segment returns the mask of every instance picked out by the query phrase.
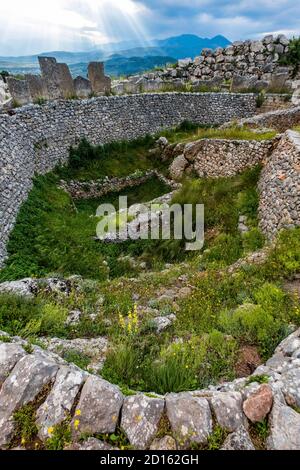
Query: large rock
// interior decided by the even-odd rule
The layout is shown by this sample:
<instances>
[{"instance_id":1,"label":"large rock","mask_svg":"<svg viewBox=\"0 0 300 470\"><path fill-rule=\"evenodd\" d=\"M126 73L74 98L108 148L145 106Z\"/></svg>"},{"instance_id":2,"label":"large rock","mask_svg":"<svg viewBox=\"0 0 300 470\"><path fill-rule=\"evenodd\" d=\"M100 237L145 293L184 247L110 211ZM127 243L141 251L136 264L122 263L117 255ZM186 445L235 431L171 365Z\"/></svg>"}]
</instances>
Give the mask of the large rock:
<instances>
[{"instance_id":1,"label":"large rock","mask_svg":"<svg viewBox=\"0 0 300 470\"><path fill-rule=\"evenodd\" d=\"M163 399L157 398L152 398L148 397L143 394L136 395L125 398L122 413L121 427L125 432L131 444L137 449L145 449L149 447L159 428L159 424L163 414L165 404Z\"/></svg>"},{"instance_id":2,"label":"large rock","mask_svg":"<svg viewBox=\"0 0 300 470\"><path fill-rule=\"evenodd\" d=\"M294 352L300 348L300 329L298 329L281 342L274 352L277 354L281 354L285 356L291 357L292 356Z\"/></svg>"},{"instance_id":3,"label":"large rock","mask_svg":"<svg viewBox=\"0 0 300 470\"><path fill-rule=\"evenodd\" d=\"M300 414L298 413L288 406L276 399L270 416L270 435L267 441L267 450L300 450Z\"/></svg>"},{"instance_id":4,"label":"large rock","mask_svg":"<svg viewBox=\"0 0 300 470\"><path fill-rule=\"evenodd\" d=\"M5 446L9 444L14 432L14 426L13 415L16 410L29 403L33 402L46 385L53 381L58 370L58 366L53 362L47 361L39 356L27 355L20 360L14 368L11 373L2 386L0 393L0 447Z\"/></svg>"},{"instance_id":5,"label":"large rock","mask_svg":"<svg viewBox=\"0 0 300 470\"><path fill-rule=\"evenodd\" d=\"M254 423L258 422L262 422L270 412L273 404L273 395L271 387L266 384L262 384L258 389L258 390L251 395L244 401L243 406L243 410L245 414L250 421Z\"/></svg>"},{"instance_id":6,"label":"large rock","mask_svg":"<svg viewBox=\"0 0 300 470\"><path fill-rule=\"evenodd\" d=\"M100 378L95 376L90 376L87 380L82 390L79 402L77 406L74 418L72 424L72 428L74 432L74 436L78 437L83 433L91 434L104 433L111 433L115 432L119 417L120 412L123 402L123 396L119 389L119 388Z\"/></svg>"},{"instance_id":7,"label":"large rock","mask_svg":"<svg viewBox=\"0 0 300 470\"><path fill-rule=\"evenodd\" d=\"M35 290L36 292L37 286L37 282L31 278L21 279L23 280L14 281L10 281L4 282L0 284L0 294L5 293L27 297L33 297Z\"/></svg>"},{"instance_id":8,"label":"large rock","mask_svg":"<svg viewBox=\"0 0 300 470\"><path fill-rule=\"evenodd\" d=\"M212 418L209 403L205 398L197 397L188 392L182 392L184 393L166 395L166 407L167 415L171 425L174 436L182 449L192 444L190 443L206 444L208 437L212 432Z\"/></svg>"},{"instance_id":9,"label":"large rock","mask_svg":"<svg viewBox=\"0 0 300 470\"><path fill-rule=\"evenodd\" d=\"M216 419L220 426L230 432L234 432L235 431L245 424L245 419L243 414L242 405L242 397L241 393L237 392L220 392L215 394L214 394L211 400L211 404L216 417Z\"/></svg>"},{"instance_id":10,"label":"large rock","mask_svg":"<svg viewBox=\"0 0 300 470\"><path fill-rule=\"evenodd\" d=\"M38 434L41 440L45 440L49 437L48 432L49 427L53 427L63 422L71 411L78 393L87 375L78 369L72 367L64 366L58 371L54 385L46 400L37 411L37 418L36 422L38 426L39 430Z\"/></svg>"},{"instance_id":11,"label":"large rock","mask_svg":"<svg viewBox=\"0 0 300 470\"><path fill-rule=\"evenodd\" d=\"M281 375L281 380L283 383L282 391L284 395L286 401L288 405L300 408L300 368L299 367L295 368L288 370Z\"/></svg>"},{"instance_id":12,"label":"large rock","mask_svg":"<svg viewBox=\"0 0 300 470\"><path fill-rule=\"evenodd\" d=\"M222 447L221 446L221 450L231 451L236 450L255 450L255 448L250 438L248 431L242 426L240 426L236 431L228 436L225 441Z\"/></svg>"},{"instance_id":13,"label":"large rock","mask_svg":"<svg viewBox=\"0 0 300 470\"><path fill-rule=\"evenodd\" d=\"M188 165L188 163L184 156L185 155L179 155L179 156L175 158L171 165L169 170L171 178L175 180L175 181L179 180L183 177L184 173L185 170Z\"/></svg>"},{"instance_id":14,"label":"large rock","mask_svg":"<svg viewBox=\"0 0 300 470\"><path fill-rule=\"evenodd\" d=\"M169 327L176 321L176 316L173 314L169 314L171 315L155 317L153 320L153 322L156 328L157 333L159 334L163 331Z\"/></svg>"},{"instance_id":15,"label":"large rock","mask_svg":"<svg viewBox=\"0 0 300 470\"><path fill-rule=\"evenodd\" d=\"M88 98L90 97L92 93L92 89L90 81L87 79L79 76L74 79L74 83L75 93L78 98Z\"/></svg>"},{"instance_id":16,"label":"large rock","mask_svg":"<svg viewBox=\"0 0 300 470\"><path fill-rule=\"evenodd\" d=\"M7 343L3 342L5 343L0 343L0 388L9 375L11 371L19 360L26 355L25 351L21 345L12 343Z\"/></svg>"}]
</instances>

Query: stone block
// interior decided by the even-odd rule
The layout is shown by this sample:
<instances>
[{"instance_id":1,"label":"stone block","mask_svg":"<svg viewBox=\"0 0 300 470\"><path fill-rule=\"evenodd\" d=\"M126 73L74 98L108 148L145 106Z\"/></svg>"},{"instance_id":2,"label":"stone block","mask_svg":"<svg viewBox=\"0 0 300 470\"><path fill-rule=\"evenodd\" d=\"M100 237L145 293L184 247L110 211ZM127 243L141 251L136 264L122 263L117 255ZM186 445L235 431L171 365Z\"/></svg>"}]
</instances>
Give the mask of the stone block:
<instances>
[{"instance_id":1,"label":"stone block","mask_svg":"<svg viewBox=\"0 0 300 470\"><path fill-rule=\"evenodd\" d=\"M58 79L58 84L61 91L62 97L67 99L75 96L75 89L73 79L70 72L69 68L67 64L61 63L57 63L58 75L59 81Z\"/></svg>"},{"instance_id":2,"label":"stone block","mask_svg":"<svg viewBox=\"0 0 300 470\"><path fill-rule=\"evenodd\" d=\"M111 79L104 74L104 63L100 62L91 62L88 67L88 76L91 83L92 91L95 95L109 93L111 90Z\"/></svg>"},{"instance_id":3,"label":"stone block","mask_svg":"<svg viewBox=\"0 0 300 470\"><path fill-rule=\"evenodd\" d=\"M34 102L42 98L47 99L48 97L47 87L45 82L43 78L41 76L30 74L25 74L25 79L28 85L31 97L33 101Z\"/></svg>"},{"instance_id":4,"label":"stone block","mask_svg":"<svg viewBox=\"0 0 300 470\"><path fill-rule=\"evenodd\" d=\"M74 83L75 93L78 98L88 98L91 96L92 92L91 84L89 80L85 78L79 76L74 79Z\"/></svg>"},{"instance_id":5,"label":"stone block","mask_svg":"<svg viewBox=\"0 0 300 470\"><path fill-rule=\"evenodd\" d=\"M19 80L13 77L8 77L7 80L9 91L13 99L17 105L25 105L32 102L32 98L30 92L29 86L26 80Z\"/></svg>"},{"instance_id":6,"label":"stone block","mask_svg":"<svg viewBox=\"0 0 300 470\"><path fill-rule=\"evenodd\" d=\"M43 78L47 88L49 99L69 98L75 95L75 90L73 80L71 74L67 65L62 63L57 63L56 58L46 57L39 57L39 62Z\"/></svg>"}]
</instances>

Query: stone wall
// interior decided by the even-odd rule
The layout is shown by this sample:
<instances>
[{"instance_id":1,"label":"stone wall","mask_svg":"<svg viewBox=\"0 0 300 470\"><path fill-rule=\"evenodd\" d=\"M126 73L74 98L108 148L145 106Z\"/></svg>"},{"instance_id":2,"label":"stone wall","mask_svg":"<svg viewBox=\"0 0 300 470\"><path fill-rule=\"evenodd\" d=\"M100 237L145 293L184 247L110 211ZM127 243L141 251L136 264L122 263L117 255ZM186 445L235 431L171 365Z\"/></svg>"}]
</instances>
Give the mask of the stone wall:
<instances>
[{"instance_id":1,"label":"stone wall","mask_svg":"<svg viewBox=\"0 0 300 470\"><path fill-rule=\"evenodd\" d=\"M258 41L252 41L248 40L244 42L238 41L225 48L209 49L203 49L201 55L193 59L187 59L179 60L177 66L168 67L163 70L146 73L141 76L133 76L124 81L114 82L112 89L117 93L161 90L165 87L181 87L186 84L192 87L207 87L211 89L225 86L232 91L237 92L251 89L257 91L266 90L272 91L292 90L293 68L280 65L280 57L288 51L289 41L284 35L275 36L269 35Z\"/></svg>"},{"instance_id":2,"label":"stone wall","mask_svg":"<svg viewBox=\"0 0 300 470\"><path fill-rule=\"evenodd\" d=\"M300 226L300 134L297 132L287 131L281 140L271 159L269 159L263 170L259 184L260 197L259 216L261 229L269 238L273 238L280 229Z\"/></svg>"},{"instance_id":3,"label":"stone wall","mask_svg":"<svg viewBox=\"0 0 300 470\"><path fill-rule=\"evenodd\" d=\"M260 141L213 139L201 139L201 140L187 144L184 147L181 154L176 157L170 167L170 174L175 180L181 178L184 173L189 173L194 172L200 177L228 177L233 176L266 160L271 154L278 142L278 139ZM166 153L171 155L171 149L167 147ZM178 152L178 146L174 148L175 155Z\"/></svg>"},{"instance_id":4,"label":"stone wall","mask_svg":"<svg viewBox=\"0 0 300 470\"><path fill-rule=\"evenodd\" d=\"M25 74L23 81L9 76L7 80L9 91L13 99L14 106L22 106L31 103L35 103L44 100L73 99L75 97L85 99L92 96L98 96L110 93L111 89L111 79L105 75L103 62L93 62L89 64L88 69L89 79L81 77L76 77L73 81L68 65L64 63L58 63L55 58L42 56L38 58L42 76L29 74Z\"/></svg>"},{"instance_id":5,"label":"stone wall","mask_svg":"<svg viewBox=\"0 0 300 470\"><path fill-rule=\"evenodd\" d=\"M275 111L271 111L263 114L259 114L249 118L244 118L233 124L243 127L244 126L251 128L268 128L275 129L281 132L285 132L286 130L291 129L296 126L299 126L300 122L300 106L284 109L280 109ZM223 128L227 128L232 126L233 122L229 122L221 126Z\"/></svg>"},{"instance_id":6,"label":"stone wall","mask_svg":"<svg viewBox=\"0 0 300 470\"><path fill-rule=\"evenodd\" d=\"M27 106L13 111L12 115L0 115L0 229L0 261L3 261L6 251L5 246L20 206L26 198L31 187L34 173L40 174L52 170L56 165L67 161L70 146L77 144L84 136L93 144L101 144L125 139L130 140L150 133L154 134L166 128L171 128L186 120L201 124L221 124L229 120L254 115L256 108L255 95L249 94L234 95L214 93L196 94L186 94L168 93L166 94L148 94L117 97L102 97L79 101L53 101L41 106Z\"/></svg>"},{"instance_id":7,"label":"stone wall","mask_svg":"<svg viewBox=\"0 0 300 470\"><path fill-rule=\"evenodd\" d=\"M8 448L16 432L16 425L13 419L14 412L31 402L35 406L38 437L45 443L50 436L48 430L64 422L67 412L71 419L72 442L67 450L119 450L111 444L91 436L115 433L119 425L133 449L170 450L189 449L196 445L205 447L217 424L226 431L227 438L219 444L222 450L255 450L256 441L252 439L251 424L266 421L268 428L268 435L265 445L268 450L300 450L300 415L296 410L300 405L299 383L300 379L299 356L300 330L297 330L279 345L274 355L265 365L259 366L251 377L238 379L232 382L210 387L206 390L168 394L164 396L139 393L125 397L118 387L67 362L55 354L30 344L31 354L26 353L29 343L18 338L9 337L5 332L0 332L0 448L4 450ZM160 424L163 417L166 424L162 434ZM262 374L269 383L259 384ZM92 437L80 440L82 434ZM46 390L41 401L41 392Z\"/></svg>"}]
</instances>

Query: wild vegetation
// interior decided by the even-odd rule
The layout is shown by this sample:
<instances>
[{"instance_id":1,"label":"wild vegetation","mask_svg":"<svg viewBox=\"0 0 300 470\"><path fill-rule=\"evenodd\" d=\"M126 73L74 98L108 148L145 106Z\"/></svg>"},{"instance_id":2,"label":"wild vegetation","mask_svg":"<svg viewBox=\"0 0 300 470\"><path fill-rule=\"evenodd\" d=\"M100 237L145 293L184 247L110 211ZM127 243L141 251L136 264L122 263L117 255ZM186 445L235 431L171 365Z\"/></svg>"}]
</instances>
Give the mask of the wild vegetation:
<instances>
[{"instance_id":1,"label":"wild vegetation","mask_svg":"<svg viewBox=\"0 0 300 470\"><path fill-rule=\"evenodd\" d=\"M204 203L206 210L205 225L206 239L203 251L192 254L185 253L182 240L128 242L116 245L104 245L94 240L96 223L95 210L102 201L116 203L119 194L110 194L99 200L74 200L58 186L60 178L86 180L107 176L124 176L138 170L144 171L160 165L162 173L167 169L147 152L155 140L148 138L143 141L94 148L84 141L77 149L71 149L69 165L36 179L29 197L22 207L9 243L10 256L5 268L0 273L0 280L11 280L30 276L42 277L54 274L66 277L76 274L83 276L73 286L69 295L48 292L42 288L34 298L26 299L6 294L0 295L0 329L12 335L19 335L38 345L40 336L53 336L67 339L106 336L110 345L108 355L101 374L106 379L120 385L124 393L129 394L134 390L163 393L202 388L222 380L231 379L238 375L237 362L242 348L252 346L263 361L270 356L279 342L289 333L291 325L300 325L300 311L298 299L284 289L284 280L300 271L300 228L282 232L264 264L243 266L231 274L227 268L240 258L263 247L265 242L257 223L258 194L256 188L260 172L259 166L235 177L203 180L189 177L175 195L172 201L181 204ZM231 135L250 136L250 131L198 129L186 124L172 133L165 133L171 141L202 136ZM142 186L126 191L130 203L148 201L170 190L155 178ZM174 323L158 335L154 320L155 316L169 316L173 312L176 316ZM78 324L65 326L70 310L80 310L83 314ZM88 369L88 358L71 353L66 359ZM59 448L66 435L66 429L57 432L48 447ZM243 234L237 229L240 214L246 217L249 231ZM27 409L22 433L30 432L30 413L27 421ZM188 295L178 295L170 292L183 287L189 288ZM216 435L210 446L215 449L220 437Z\"/></svg>"}]
</instances>

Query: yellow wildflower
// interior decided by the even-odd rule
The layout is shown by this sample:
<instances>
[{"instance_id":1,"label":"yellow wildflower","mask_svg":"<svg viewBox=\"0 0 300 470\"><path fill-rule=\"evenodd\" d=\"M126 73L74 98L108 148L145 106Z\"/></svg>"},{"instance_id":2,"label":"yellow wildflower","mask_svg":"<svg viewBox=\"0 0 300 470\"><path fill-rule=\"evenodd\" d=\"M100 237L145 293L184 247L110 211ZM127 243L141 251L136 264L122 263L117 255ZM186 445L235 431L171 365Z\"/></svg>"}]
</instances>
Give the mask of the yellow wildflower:
<instances>
[{"instance_id":1,"label":"yellow wildflower","mask_svg":"<svg viewBox=\"0 0 300 470\"><path fill-rule=\"evenodd\" d=\"M24 437L21 439L21 444L24 445L26 444L26 441Z\"/></svg>"},{"instance_id":2,"label":"yellow wildflower","mask_svg":"<svg viewBox=\"0 0 300 470\"><path fill-rule=\"evenodd\" d=\"M78 419L74 421L74 429L77 431L79 427L80 423L80 422Z\"/></svg>"},{"instance_id":3,"label":"yellow wildflower","mask_svg":"<svg viewBox=\"0 0 300 470\"><path fill-rule=\"evenodd\" d=\"M53 434L54 430L54 426L53 428L52 426L48 428L48 435L49 435Z\"/></svg>"},{"instance_id":4,"label":"yellow wildflower","mask_svg":"<svg viewBox=\"0 0 300 470\"><path fill-rule=\"evenodd\" d=\"M81 416L81 410L78 409L78 411L77 409L75 415L77 416Z\"/></svg>"}]
</instances>

